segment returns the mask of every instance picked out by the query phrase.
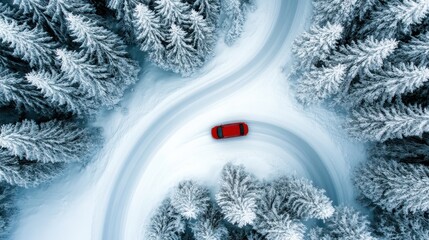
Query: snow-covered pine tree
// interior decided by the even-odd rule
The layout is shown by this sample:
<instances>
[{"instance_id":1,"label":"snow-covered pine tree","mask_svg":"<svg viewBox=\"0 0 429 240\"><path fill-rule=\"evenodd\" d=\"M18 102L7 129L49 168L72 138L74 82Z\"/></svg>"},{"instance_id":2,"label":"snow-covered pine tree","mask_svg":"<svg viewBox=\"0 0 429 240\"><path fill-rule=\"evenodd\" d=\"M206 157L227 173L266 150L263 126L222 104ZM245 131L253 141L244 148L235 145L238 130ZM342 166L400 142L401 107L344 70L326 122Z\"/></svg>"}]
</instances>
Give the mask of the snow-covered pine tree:
<instances>
[{"instance_id":1,"label":"snow-covered pine tree","mask_svg":"<svg viewBox=\"0 0 429 240\"><path fill-rule=\"evenodd\" d=\"M126 45L120 37L114 33L100 25L93 19L88 18L81 15L67 14L66 17L71 34L74 39L74 42L79 43L82 50L89 55L97 59L97 64L102 65L106 64L113 75L117 76L118 82L117 84L123 84L128 85L133 84L136 80L139 69L137 62L131 59L126 51Z\"/></svg>"},{"instance_id":2,"label":"snow-covered pine tree","mask_svg":"<svg viewBox=\"0 0 429 240\"><path fill-rule=\"evenodd\" d=\"M351 93L352 102L361 103L362 101L371 102L377 101L382 102L387 102L391 103L395 97L400 97L405 94L414 92L415 90L424 86L429 79L429 68L425 67L417 67L412 64L406 64L402 63L397 66L388 65L384 68L377 71L372 72L366 76L360 79L358 83L353 86Z\"/></svg>"},{"instance_id":3,"label":"snow-covered pine tree","mask_svg":"<svg viewBox=\"0 0 429 240\"><path fill-rule=\"evenodd\" d=\"M90 100L98 105L110 107L118 103L125 87L115 83L114 77L110 74L106 66L96 64L94 60L82 52L70 51L62 49L56 50L57 58L61 64L61 70L68 83L77 85L79 94L83 96L86 101ZM94 109L100 106L93 106Z\"/></svg>"},{"instance_id":4,"label":"snow-covered pine tree","mask_svg":"<svg viewBox=\"0 0 429 240\"><path fill-rule=\"evenodd\" d=\"M375 212L376 220L374 221L376 233L383 239L396 240L413 239L429 239L429 219L422 214L407 215L399 214L392 214L388 212Z\"/></svg>"},{"instance_id":5,"label":"snow-covered pine tree","mask_svg":"<svg viewBox=\"0 0 429 240\"><path fill-rule=\"evenodd\" d=\"M311 71L304 74L299 81L296 88L296 97L300 102L304 104L317 103L322 101L336 94L340 91L341 84L343 83L346 71L346 67L340 64L340 65L329 67L313 68Z\"/></svg>"},{"instance_id":6,"label":"snow-covered pine tree","mask_svg":"<svg viewBox=\"0 0 429 240\"><path fill-rule=\"evenodd\" d=\"M28 188L31 187L35 187L43 183L45 183L62 174L64 169L64 163L57 162L55 163L45 163L20 159L16 156L11 155L6 149L0 148L0 185L4 182L11 185L16 186Z\"/></svg>"},{"instance_id":7,"label":"snow-covered pine tree","mask_svg":"<svg viewBox=\"0 0 429 240\"><path fill-rule=\"evenodd\" d=\"M372 236L372 234L369 226L369 222L366 217L362 215L353 209L346 207L338 207L332 217L326 220L326 229L320 230L312 231L310 235L310 240L332 240L336 239L347 240L375 240L376 238Z\"/></svg>"},{"instance_id":8,"label":"snow-covered pine tree","mask_svg":"<svg viewBox=\"0 0 429 240\"><path fill-rule=\"evenodd\" d=\"M253 224L253 228L266 238L267 240L288 239L304 239L305 226L297 220L292 218L288 211L284 197L277 191L280 191L270 184L266 183L263 186L258 199L258 206L256 211L257 217Z\"/></svg>"},{"instance_id":9,"label":"snow-covered pine tree","mask_svg":"<svg viewBox=\"0 0 429 240\"><path fill-rule=\"evenodd\" d=\"M35 87L25 81L16 74L7 69L0 67L0 106L4 106L10 104L14 104L19 111L37 112L38 113L48 114L50 112L49 106L47 105L43 96Z\"/></svg>"},{"instance_id":10,"label":"snow-covered pine tree","mask_svg":"<svg viewBox=\"0 0 429 240\"><path fill-rule=\"evenodd\" d=\"M0 1L0 18L13 19L19 21L22 16L22 13L18 10L17 9L12 7L8 4L2 3Z\"/></svg>"},{"instance_id":11,"label":"snow-covered pine tree","mask_svg":"<svg viewBox=\"0 0 429 240\"><path fill-rule=\"evenodd\" d=\"M243 31L243 27L245 20L245 14L242 10L242 5L241 0L226 0L221 2L222 4L222 8L226 14L227 18L224 23L224 28L228 29L227 30L225 36L225 43L228 45L232 45L241 35Z\"/></svg>"},{"instance_id":12,"label":"snow-covered pine tree","mask_svg":"<svg viewBox=\"0 0 429 240\"><path fill-rule=\"evenodd\" d=\"M206 21L210 21L211 25L216 26L220 13L220 0L195 0L193 4L194 9L195 9L203 16Z\"/></svg>"},{"instance_id":13,"label":"snow-covered pine tree","mask_svg":"<svg viewBox=\"0 0 429 240\"><path fill-rule=\"evenodd\" d=\"M47 21L47 19L45 14L46 6L47 2L44 0L13 0L13 4L17 5L24 15L25 14L32 15L32 21L36 24L40 25L44 25Z\"/></svg>"},{"instance_id":14,"label":"snow-covered pine tree","mask_svg":"<svg viewBox=\"0 0 429 240\"><path fill-rule=\"evenodd\" d=\"M314 187L312 183L308 180L303 178L291 177L288 176L277 179L274 183L274 188L278 189L285 198L287 208L290 214L298 218L308 219L312 218L319 219L326 219L332 216L335 210L332 205L332 201L325 195L325 190Z\"/></svg>"},{"instance_id":15,"label":"snow-covered pine tree","mask_svg":"<svg viewBox=\"0 0 429 240\"><path fill-rule=\"evenodd\" d=\"M166 239L171 240L179 240L181 239L180 235L185 231L185 221L172 205L169 199L164 201L151 218L150 223L146 230L146 236L148 240L162 240Z\"/></svg>"},{"instance_id":16,"label":"snow-covered pine tree","mask_svg":"<svg viewBox=\"0 0 429 240\"><path fill-rule=\"evenodd\" d=\"M226 227L222 223L222 219L223 217L218 207L210 204L204 213L196 222L192 224L192 231L195 239L202 240L223 240L227 239L228 235L228 231Z\"/></svg>"},{"instance_id":17,"label":"snow-covered pine tree","mask_svg":"<svg viewBox=\"0 0 429 240\"><path fill-rule=\"evenodd\" d=\"M209 205L210 200L209 193L208 189L200 185L194 181L184 181L179 183L177 187L174 190L171 197L171 202L176 211L180 214L187 219L197 219L200 215L204 213Z\"/></svg>"},{"instance_id":18,"label":"snow-covered pine tree","mask_svg":"<svg viewBox=\"0 0 429 240\"><path fill-rule=\"evenodd\" d=\"M402 139L393 139L382 143L378 143L370 149L371 156L378 158L390 159L403 162L412 163L429 163L429 139L427 134L424 134L423 137L410 137Z\"/></svg>"},{"instance_id":19,"label":"snow-covered pine tree","mask_svg":"<svg viewBox=\"0 0 429 240\"><path fill-rule=\"evenodd\" d=\"M154 0L154 9L157 15L164 25L167 28L174 24L182 26L182 25L187 23L189 16L190 6L187 2L183 2L180 0Z\"/></svg>"},{"instance_id":20,"label":"snow-covered pine tree","mask_svg":"<svg viewBox=\"0 0 429 240\"><path fill-rule=\"evenodd\" d=\"M315 227L311 229L310 229L307 235L307 239L310 240L335 240L329 235L324 233L324 229L320 227ZM352 240L351 238L350 240Z\"/></svg>"},{"instance_id":21,"label":"snow-covered pine tree","mask_svg":"<svg viewBox=\"0 0 429 240\"><path fill-rule=\"evenodd\" d=\"M339 24L331 24L329 23L320 28L318 25L314 25L306 32L302 34L294 41L292 49L293 54L298 58L298 69L309 70L311 66L317 63L318 61L327 59L329 55L336 46L342 35L343 27Z\"/></svg>"},{"instance_id":22,"label":"snow-covered pine tree","mask_svg":"<svg viewBox=\"0 0 429 240\"><path fill-rule=\"evenodd\" d=\"M388 38L395 38L402 34L409 34L413 24L420 24L429 12L429 1L425 0L391 0L380 6L377 10L372 12L369 22L367 20L360 31L363 36L367 35L371 35L379 39Z\"/></svg>"},{"instance_id":23,"label":"snow-covered pine tree","mask_svg":"<svg viewBox=\"0 0 429 240\"><path fill-rule=\"evenodd\" d=\"M371 70L377 70L381 68L385 59L390 55L391 55L398 45L397 41L392 39L376 40L372 37L370 37L363 41L359 40L349 45L342 46L330 56L329 61L330 65L337 65L342 64L347 67L346 81L343 87L345 94L348 90L351 82L355 76L359 74L364 75L370 73Z\"/></svg>"},{"instance_id":24,"label":"snow-covered pine tree","mask_svg":"<svg viewBox=\"0 0 429 240\"><path fill-rule=\"evenodd\" d=\"M133 35L132 37L133 29L133 12L136 6L142 2L145 2L142 0L108 0L107 2L107 6L111 9L115 11L116 19L120 21L121 25L125 31L126 37L128 41L133 41Z\"/></svg>"},{"instance_id":25,"label":"snow-covered pine tree","mask_svg":"<svg viewBox=\"0 0 429 240\"><path fill-rule=\"evenodd\" d=\"M32 16L32 21L37 25L46 27L54 33L60 40L64 40L66 38L63 32L62 32L53 25L50 18L51 17L46 14L46 7L48 3L48 1L44 0L14 0L13 3L19 7L25 15L29 15Z\"/></svg>"},{"instance_id":26,"label":"snow-covered pine tree","mask_svg":"<svg viewBox=\"0 0 429 240\"><path fill-rule=\"evenodd\" d=\"M192 40L188 37L186 32L180 26L173 24L170 29L166 39L167 43L166 50L166 55L169 66L174 72L179 73L183 75L187 75L193 72L196 68L201 66L202 62L196 51L192 46Z\"/></svg>"},{"instance_id":27,"label":"snow-covered pine tree","mask_svg":"<svg viewBox=\"0 0 429 240\"><path fill-rule=\"evenodd\" d=\"M15 197L16 193L14 188L5 184L0 184L0 238L3 239L8 239L10 233L12 220L16 212L16 207L15 209L14 203L16 202Z\"/></svg>"},{"instance_id":28,"label":"snow-covered pine tree","mask_svg":"<svg viewBox=\"0 0 429 240\"><path fill-rule=\"evenodd\" d=\"M211 54L215 41L214 31L214 27L208 22L199 13L192 9L189 19L190 23L190 29L192 32L192 42L193 48L197 50L198 54L203 60L206 56Z\"/></svg>"},{"instance_id":29,"label":"snow-covered pine tree","mask_svg":"<svg viewBox=\"0 0 429 240\"><path fill-rule=\"evenodd\" d=\"M54 162L69 162L84 161L89 155L98 143L92 135L92 132L88 129L79 127L76 123L64 121L53 120L38 124L31 120L26 120L13 124L5 124L0 127L0 147L7 149L12 155L29 160L37 161L45 163Z\"/></svg>"},{"instance_id":30,"label":"snow-covered pine tree","mask_svg":"<svg viewBox=\"0 0 429 240\"><path fill-rule=\"evenodd\" d=\"M95 8L86 0L49 0L48 4L46 7L46 13L51 17L52 21L59 26L60 32L66 32L67 30L68 23L66 19L67 15L72 13L78 15L89 17L95 16Z\"/></svg>"},{"instance_id":31,"label":"snow-covered pine tree","mask_svg":"<svg viewBox=\"0 0 429 240\"><path fill-rule=\"evenodd\" d=\"M50 67L53 62L53 55L56 45L43 29L37 27L31 29L27 24L18 24L18 22L12 19L0 17L0 38L1 42L6 44L9 48L13 49L13 55L23 59L29 63L31 67L36 67L41 68L46 67Z\"/></svg>"},{"instance_id":32,"label":"snow-covered pine tree","mask_svg":"<svg viewBox=\"0 0 429 240\"><path fill-rule=\"evenodd\" d=\"M412 62L418 66L425 66L429 65L429 31L416 37L411 37L411 40L406 43L401 43L394 56L392 56L396 58L394 59L399 59L404 62Z\"/></svg>"},{"instance_id":33,"label":"snow-covered pine tree","mask_svg":"<svg viewBox=\"0 0 429 240\"><path fill-rule=\"evenodd\" d=\"M360 108L353 110L347 122L347 128L350 134L358 139L383 142L389 139L400 138L411 136L423 136L421 135L429 130L429 114L428 110L417 105L407 106L401 103L397 103L388 107L384 107L377 105L366 105Z\"/></svg>"},{"instance_id":34,"label":"snow-covered pine tree","mask_svg":"<svg viewBox=\"0 0 429 240\"><path fill-rule=\"evenodd\" d=\"M139 3L136 7L133 14L134 18L135 34L140 46L141 51L155 51L160 50L164 48L163 44L164 40L164 35L159 16L155 16L155 12L149 9L147 5Z\"/></svg>"},{"instance_id":35,"label":"snow-covered pine tree","mask_svg":"<svg viewBox=\"0 0 429 240\"><path fill-rule=\"evenodd\" d=\"M220 192L216 196L216 200L221 209L221 211L224 215L226 220L241 227L242 227L248 224L252 224L256 218L257 200L259 189L258 183L255 177L246 172L243 166L238 166L230 163L225 165L222 171L221 184Z\"/></svg>"},{"instance_id":36,"label":"snow-covered pine tree","mask_svg":"<svg viewBox=\"0 0 429 240\"><path fill-rule=\"evenodd\" d=\"M364 20L367 16L368 13L372 12L374 8L380 5L381 1L379 0L357 0L356 5L355 3L354 15L358 17L360 21L361 20Z\"/></svg>"},{"instance_id":37,"label":"snow-covered pine tree","mask_svg":"<svg viewBox=\"0 0 429 240\"><path fill-rule=\"evenodd\" d=\"M84 93L79 93L75 87L64 76L54 72L50 73L45 71L32 71L26 75L26 80L32 85L39 89L43 96L50 101L50 105L53 106L60 112L72 113L76 115L86 115L95 113L96 107L96 103Z\"/></svg>"},{"instance_id":38,"label":"snow-covered pine tree","mask_svg":"<svg viewBox=\"0 0 429 240\"><path fill-rule=\"evenodd\" d=\"M359 191L368 199L376 205L389 212L401 212L405 214L425 212L429 210L429 196L426 194L429 190L429 167L419 164L410 164L402 163L392 160L374 159L371 161L367 162L359 167L355 176L355 184Z\"/></svg>"},{"instance_id":39,"label":"snow-covered pine tree","mask_svg":"<svg viewBox=\"0 0 429 240\"><path fill-rule=\"evenodd\" d=\"M353 14L358 0L313 0L313 11L314 13L313 20L316 25L323 25L329 23L327 22L343 25L343 26L348 25L353 18Z\"/></svg>"}]
</instances>

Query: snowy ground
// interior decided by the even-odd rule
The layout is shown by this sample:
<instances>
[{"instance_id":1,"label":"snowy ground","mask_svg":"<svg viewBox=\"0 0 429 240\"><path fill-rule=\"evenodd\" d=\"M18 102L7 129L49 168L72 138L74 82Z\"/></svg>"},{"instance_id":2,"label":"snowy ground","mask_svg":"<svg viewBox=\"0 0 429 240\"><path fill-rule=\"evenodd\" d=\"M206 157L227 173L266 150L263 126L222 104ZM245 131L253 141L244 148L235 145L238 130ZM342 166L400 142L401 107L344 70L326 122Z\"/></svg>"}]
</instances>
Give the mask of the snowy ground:
<instances>
[{"instance_id":1,"label":"snowy ground","mask_svg":"<svg viewBox=\"0 0 429 240\"><path fill-rule=\"evenodd\" d=\"M295 103L286 78L282 70L285 63L290 63L290 50L293 39L303 31L311 13L311 0L279 0L265 1L259 0L257 12L250 14L244 35L234 47L228 48L220 43L216 51L217 55L202 71L192 78L182 79L176 75L159 71L154 66L146 69L142 79L124 103L124 109L109 113L98 120L99 124L105 128L106 145L96 160L88 166L49 186L24 192L18 226L12 239L26 240L51 239L73 240L100 239L142 239L142 230L152 211L172 186L182 179L197 179L210 186L215 185L222 167L228 161L245 164L247 169L262 178L271 178L281 174L291 173L312 179L317 186L325 188L335 204L354 204L352 187L349 177L351 167L363 158L363 146L348 141L337 125L341 123L330 113L322 109L303 109ZM248 137L221 141L212 140L209 129L215 125L238 120L248 121L250 130Z\"/></svg>"}]
</instances>

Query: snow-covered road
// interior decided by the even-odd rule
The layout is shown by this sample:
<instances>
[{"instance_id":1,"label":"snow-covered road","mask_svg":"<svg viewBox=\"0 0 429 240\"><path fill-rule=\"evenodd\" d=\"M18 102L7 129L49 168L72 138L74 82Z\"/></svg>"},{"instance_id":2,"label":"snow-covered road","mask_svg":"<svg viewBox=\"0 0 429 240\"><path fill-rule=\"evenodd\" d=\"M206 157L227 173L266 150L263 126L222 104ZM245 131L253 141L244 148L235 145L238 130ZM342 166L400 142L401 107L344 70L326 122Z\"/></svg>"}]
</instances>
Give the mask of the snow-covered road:
<instances>
[{"instance_id":1,"label":"snow-covered road","mask_svg":"<svg viewBox=\"0 0 429 240\"><path fill-rule=\"evenodd\" d=\"M311 0L280 0L257 1L258 10L250 15L244 35L234 47L228 48L220 43L216 51L217 55L197 76L187 79L181 79L176 75L162 72L152 66L142 75L142 79L126 101L127 110L108 114L99 121L106 131L106 145L98 159L84 170L46 188L28 191L21 204L22 212L19 227L14 235L14 239L58 239L100 239L104 240L133 239L142 239L143 226L148 220L153 209L178 180L196 178L212 187L217 182L222 165L229 161L244 163L249 170L259 177L272 177L279 174L292 173L312 179L317 186L325 188L335 204L353 202L353 193L349 178L349 167L362 158L362 147L347 141L342 132L335 130L340 121L326 111L318 109L301 110L293 100L281 66L290 61L290 50L293 39L302 32L311 12ZM217 141L210 138L210 127L233 120L243 120L249 122L250 132L246 138Z\"/></svg>"}]
</instances>

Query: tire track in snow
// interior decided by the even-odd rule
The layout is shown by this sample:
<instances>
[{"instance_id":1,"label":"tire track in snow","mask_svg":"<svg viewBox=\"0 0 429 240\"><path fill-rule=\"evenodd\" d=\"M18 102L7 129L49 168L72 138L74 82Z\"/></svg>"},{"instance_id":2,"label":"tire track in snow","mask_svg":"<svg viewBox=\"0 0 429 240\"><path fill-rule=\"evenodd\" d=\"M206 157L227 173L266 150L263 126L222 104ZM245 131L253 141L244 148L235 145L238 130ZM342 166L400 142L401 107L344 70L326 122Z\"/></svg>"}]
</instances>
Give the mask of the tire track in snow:
<instances>
[{"instance_id":1,"label":"tire track in snow","mask_svg":"<svg viewBox=\"0 0 429 240\"><path fill-rule=\"evenodd\" d=\"M297 133L293 131L270 123L258 121L254 121L247 121L252 131L252 135L256 137L259 141L267 141L265 142L275 143L289 153L294 156L294 160L305 166L306 171L315 185L326 190L327 196L333 201L334 205L337 205L339 201L339 194L335 185L336 185L329 170L324 163L323 159L309 143Z\"/></svg>"},{"instance_id":2,"label":"tire track in snow","mask_svg":"<svg viewBox=\"0 0 429 240\"><path fill-rule=\"evenodd\" d=\"M264 70L279 53L285 54L279 51L287 38L291 29L292 25L298 18L302 21L305 21L304 16L297 12L300 4L304 5L306 1L298 0L280 0L279 13L274 26L268 39L257 55L243 67L230 74L225 76L202 88L182 99L176 102L166 109L141 136L138 143L126 157L125 163L120 170L111 192L106 211L101 239L106 240L113 240L124 239L126 222L126 218L130 210L128 207L131 200L138 181L144 172L147 165L153 156L162 145L162 143L172 135L175 129L194 116L201 110L220 99L219 96L226 96L240 89L240 86L245 84L256 75ZM290 132L284 129L282 130L273 126L265 126L261 123L262 128L279 137L279 132L288 135L288 142L295 142L303 144L304 149L299 149L305 153L307 158L317 158L317 154L312 149L306 142ZM321 186L326 187L329 195L334 194L335 189L330 189L333 183L329 182ZM328 172L324 171L328 176L320 176L320 179L314 180L319 184L317 180L330 179ZM317 176L321 170L320 168L313 168L312 172ZM323 168L323 162L320 161L317 166Z\"/></svg>"}]
</instances>

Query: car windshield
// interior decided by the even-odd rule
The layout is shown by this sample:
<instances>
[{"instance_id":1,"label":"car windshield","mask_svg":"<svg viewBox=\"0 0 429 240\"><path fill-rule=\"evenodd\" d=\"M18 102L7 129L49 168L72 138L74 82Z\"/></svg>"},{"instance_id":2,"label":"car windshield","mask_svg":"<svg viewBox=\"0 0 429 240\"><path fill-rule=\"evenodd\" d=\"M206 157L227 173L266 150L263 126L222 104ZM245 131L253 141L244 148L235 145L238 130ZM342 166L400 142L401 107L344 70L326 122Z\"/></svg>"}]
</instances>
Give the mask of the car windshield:
<instances>
[{"instance_id":1,"label":"car windshield","mask_svg":"<svg viewBox=\"0 0 429 240\"><path fill-rule=\"evenodd\" d=\"M217 134L219 138L223 138L222 127L218 127L217 130Z\"/></svg>"}]
</instances>

